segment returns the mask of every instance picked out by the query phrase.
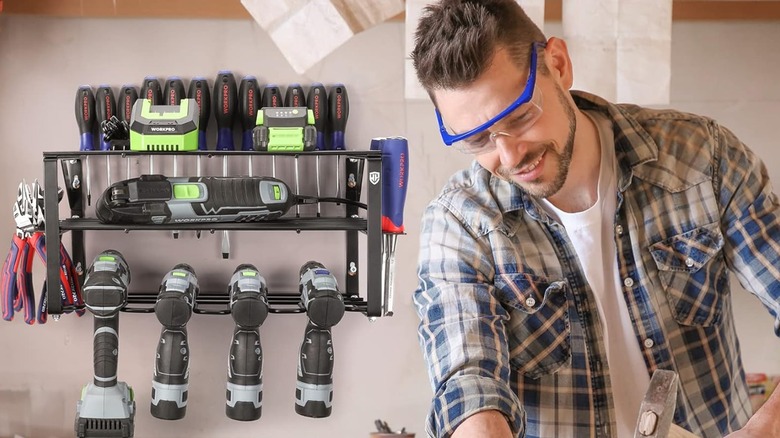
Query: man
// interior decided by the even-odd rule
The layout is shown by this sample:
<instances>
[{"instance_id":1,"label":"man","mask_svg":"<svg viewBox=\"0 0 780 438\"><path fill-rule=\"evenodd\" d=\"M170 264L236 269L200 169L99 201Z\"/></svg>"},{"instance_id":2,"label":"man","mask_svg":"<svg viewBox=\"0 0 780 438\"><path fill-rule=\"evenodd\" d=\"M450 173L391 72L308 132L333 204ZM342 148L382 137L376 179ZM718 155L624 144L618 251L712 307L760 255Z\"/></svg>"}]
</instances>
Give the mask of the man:
<instances>
[{"instance_id":1,"label":"man","mask_svg":"<svg viewBox=\"0 0 780 438\"><path fill-rule=\"evenodd\" d=\"M442 0L427 7L419 23L412 55L419 79L436 106L443 141L476 156L470 169L457 173L424 213L419 268L420 283L414 298L421 321L419 335L435 394L427 428L430 435L446 437L633 437L639 406L654 369L676 370L681 382L674 422L702 437L721 437L744 427L735 437L780 436L780 396L772 400L752 419L732 314L728 272L733 270L742 285L760 298L775 318L776 333L780 334L780 208L761 161L729 131L708 118L678 112L612 104L591 94L570 91L574 73L564 40L545 37L513 0Z\"/></svg>"}]
</instances>

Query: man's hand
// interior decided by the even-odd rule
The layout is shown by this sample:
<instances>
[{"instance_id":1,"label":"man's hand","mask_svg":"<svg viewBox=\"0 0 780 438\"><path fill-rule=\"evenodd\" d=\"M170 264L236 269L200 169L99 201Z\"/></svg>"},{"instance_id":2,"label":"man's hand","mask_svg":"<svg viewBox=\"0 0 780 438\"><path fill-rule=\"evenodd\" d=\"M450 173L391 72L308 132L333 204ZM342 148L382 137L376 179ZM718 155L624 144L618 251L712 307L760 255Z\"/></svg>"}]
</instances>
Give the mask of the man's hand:
<instances>
[{"instance_id":1,"label":"man's hand","mask_svg":"<svg viewBox=\"0 0 780 438\"><path fill-rule=\"evenodd\" d=\"M728 435L727 438L748 438L771 437L780 437L780 390L775 390L770 397L764 404L749 420L743 429Z\"/></svg>"},{"instance_id":2,"label":"man's hand","mask_svg":"<svg viewBox=\"0 0 780 438\"><path fill-rule=\"evenodd\" d=\"M500 412L496 410L482 411L470 416L459 425L452 436L452 438L478 438L482 437L501 438L513 438L509 424L505 416Z\"/></svg>"}]
</instances>

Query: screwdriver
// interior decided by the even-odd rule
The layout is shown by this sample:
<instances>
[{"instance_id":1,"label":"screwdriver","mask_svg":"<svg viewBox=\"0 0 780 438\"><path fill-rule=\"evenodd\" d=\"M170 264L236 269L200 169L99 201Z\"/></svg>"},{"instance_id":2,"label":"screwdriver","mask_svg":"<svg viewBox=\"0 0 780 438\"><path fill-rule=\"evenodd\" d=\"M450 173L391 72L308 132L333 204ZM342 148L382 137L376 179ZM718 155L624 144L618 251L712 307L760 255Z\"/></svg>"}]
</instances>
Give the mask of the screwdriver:
<instances>
[{"instance_id":1,"label":"screwdriver","mask_svg":"<svg viewBox=\"0 0 780 438\"><path fill-rule=\"evenodd\" d=\"M299 84L290 84L286 91L284 102L284 107L306 107L304 92L303 88ZM298 157L296 154L295 159L295 187L296 193L300 193L299 180L299 166ZM300 217L300 206L296 204L296 217Z\"/></svg>"},{"instance_id":2,"label":"screwdriver","mask_svg":"<svg viewBox=\"0 0 780 438\"><path fill-rule=\"evenodd\" d=\"M150 100L152 105L161 105L163 102L162 89L157 78L153 76L146 76L144 79L141 91L141 97ZM149 154L149 164L150 174L154 174L154 164L153 155Z\"/></svg>"},{"instance_id":3,"label":"screwdriver","mask_svg":"<svg viewBox=\"0 0 780 438\"><path fill-rule=\"evenodd\" d=\"M137 88L133 85L125 85L119 90L118 103L118 115L121 120L127 123L129 129L132 117L132 108L139 96ZM126 158L126 174L127 179L130 179L130 159Z\"/></svg>"},{"instance_id":4,"label":"screwdriver","mask_svg":"<svg viewBox=\"0 0 780 438\"><path fill-rule=\"evenodd\" d=\"M100 127L101 123L109 119L116 114L116 103L112 88L107 85L100 85L95 92L95 100L96 124ZM99 145L101 151L106 151L110 150L110 143L105 140L101 129L98 129L99 135ZM107 183L106 187L110 187L111 183L111 175L110 160L108 154L105 157Z\"/></svg>"},{"instance_id":5,"label":"screwdriver","mask_svg":"<svg viewBox=\"0 0 780 438\"><path fill-rule=\"evenodd\" d=\"M253 129L256 125L258 105L261 96L257 79L253 76L247 75L242 78L239 88L238 101L239 99L238 111L243 133L241 151L254 151L252 135ZM249 177L253 176L253 156L249 155L248 165Z\"/></svg>"},{"instance_id":6,"label":"screwdriver","mask_svg":"<svg viewBox=\"0 0 780 438\"><path fill-rule=\"evenodd\" d=\"M329 107L331 143L331 149L336 150L345 150L345 133L346 125L349 113L349 105L347 91L343 84L336 84L330 88L328 95ZM337 156L336 177L336 197L340 197L340 156Z\"/></svg>"},{"instance_id":7,"label":"screwdriver","mask_svg":"<svg viewBox=\"0 0 780 438\"><path fill-rule=\"evenodd\" d=\"M189 84L188 97L195 100L199 108L199 122L198 127L199 131L198 150L204 151L208 150L206 133L211 111L211 104L210 91L207 80L202 77L194 77ZM196 161L196 176L201 177L201 155L198 153ZM201 235L201 230L196 230L196 238L200 239Z\"/></svg>"},{"instance_id":8,"label":"screwdriver","mask_svg":"<svg viewBox=\"0 0 780 438\"><path fill-rule=\"evenodd\" d=\"M94 143L93 132L95 128L95 122L96 118L95 111L95 99L91 88L88 84L78 88L75 101L75 113L80 135L80 151L94 151ZM89 155L87 154L85 162L86 168L87 204L91 206L91 174L89 160Z\"/></svg>"},{"instance_id":9,"label":"screwdriver","mask_svg":"<svg viewBox=\"0 0 780 438\"><path fill-rule=\"evenodd\" d=\"M385 311L385 316L392 316L393 312L395 251L398 234L404 234L403 214L408 182L408 142L406 138L400 137L372 139L370 150L380 150L382 155L382 228L384 239L383 255L384 259L383 268L385 274L383 279Z\"/></svg>"},{"instance_id":10,"label":"screwdriver","mask_svg":"<svg viewBox=\"0 0 780 438\"><path fill-rule=\"evenodd\" d=\"M220 151L230 151L235 150L233 139L233 133L234 117L237 105L237 88L234 76L230 71L223 70L219 72L215 80L213 96L214 98L214 112L218 129L217 144L216 149ZM230 250L230 245L228 231L223 229L222 243L221 245L222 257L225 259L229 258ZM228 172L228 162L227 155L223 155L223 176L227 176Z\"/></svg>"},{"instance_id":11,"label":"screwdriver","mask_svg":"<svg viewBox=\"0 0 780 438\"><path fill-rule=\"evenodd\" d=\"M312 110L314 117L314 125L317 131L316 143L315 150L323 150L327 149L326 144L326 133L328 117L327 93L325 87L320 83L312 83L308 93L307 103L307 107ZM321 197L320 182L320 154L315 157L316 163L316 183L317 197ZM317 216L321 216L321 204L317 202Z\"/></svg>"},{"instance_id":12,"label":"screwdriver","mask_svg":"<svg viewBox=\"0 0 780 438\"><path fill-rule=\"evenodd\" d=\"M283 103L282 104L282 99L281 92L279 87L273 84L267 84L263 90L261 104L260 108L273 107L281 107ZM275 177L276 175L276 164L275 155L272 155L272 176Z\"/></svg>"},{"instance_id":13,"label":"screwdriver","mask_svg":"<svg viewBox=\"0 0 780 438\"><path fill-rule=\"evenodd\" d=\"M174 76L167 78L165 85L164 94L167 105L180 105L181 100L186 97L185 87L183 82L179 77ZM173 155L173 176L178 177L178 162L177 155ZM179 231L175 230L171 232L174 239L179 239Z\"/></svg>"},{"instance_id":14,"label":"screwdriver","mask_svg":"<svg viewBox=\"0 0 780 438\"><path fill-rule=\"evenodd\" d=\"M208 87L208 83L206 79L202 77L194 77L190 83L188 93L188 98L195 100L199 108L199 126L198 124L199 133L198 150L208 150L206 137L207 127L210 116L211 106L210 91Z\"/></svg>"}]
</instances>

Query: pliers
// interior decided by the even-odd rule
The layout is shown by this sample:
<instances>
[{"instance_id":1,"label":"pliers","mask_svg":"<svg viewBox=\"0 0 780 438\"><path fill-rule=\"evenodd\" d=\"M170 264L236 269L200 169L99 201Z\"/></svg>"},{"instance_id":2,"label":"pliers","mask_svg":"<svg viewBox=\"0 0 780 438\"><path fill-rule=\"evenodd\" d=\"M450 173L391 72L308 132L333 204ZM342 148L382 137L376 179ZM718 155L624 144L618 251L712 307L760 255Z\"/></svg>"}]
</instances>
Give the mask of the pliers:
<instances>
[{"instance_id":1,"label":"pliers","mask_svg":"<svg viewBox=\"0 0 780 438\"><path fill-rule=\"evenodd\" d=\"M33 288L32 266L35 252L46 266L47 252L45 234L41 231L44 227L43 192L36 179L30 189L24 181L18 188L17 201L14 205L14 216L17 226L17 231L13 238L11 248L3 266L0 293L4 320L13 320L14 313L24 309L26 324L33 324L36 317L36 309ZM60 244L60 294L65 314L75 310L81 316L84 312L84 304L77 272L69 255L62 244ZM44 282L37 311L37 320L40 324L47 322L47 284Z\"/></svg>"}]
</instances>

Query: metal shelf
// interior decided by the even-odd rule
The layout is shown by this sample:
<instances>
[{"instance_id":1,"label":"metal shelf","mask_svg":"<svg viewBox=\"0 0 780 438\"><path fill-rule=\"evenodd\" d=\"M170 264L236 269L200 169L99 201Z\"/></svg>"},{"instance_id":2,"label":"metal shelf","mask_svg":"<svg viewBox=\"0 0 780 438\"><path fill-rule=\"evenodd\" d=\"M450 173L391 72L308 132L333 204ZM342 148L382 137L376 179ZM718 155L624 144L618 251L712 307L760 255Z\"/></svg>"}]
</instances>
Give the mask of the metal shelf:
<instances>
[{"instance_id":1,"label":"metal shelf","mask_svg":"<svg viewBox=\"0 0 780 438\"><path fill-rule=\"evenodd\" d=\"M134 231L189 230L286 231L319 231L346 232L344 291L342 291L348 311L360 312L370 317L384 316L387 307L383 300L381 206L382 187L381 180L381 151L323 151L279 153L232 151L155 152L115 151L67 151L62 152L44 152L44 202L47 246L55 248L60 246L62 232L69 231L71 235L73 261L79 270L79 281L83 284L87 258L85 254L84 233L88 231ZM64 160L83 160L88 157L103 156L134 157L160 155L219 157L241 156L336 156L365 160L363 192L365 190L368 209L364 218L357 217L357 207L346 205L346 217L325 217L283 218L268 222L234 223L182 224L156 226L150 225L110 225L101 223L95 218L85 217L84 207L75 218L63 219L59 217L58 199L59 163ZM227 294L206 294L198 295L195 313L218 314L229 314ZM303 311L298 303L299 295L292 293L275 293L268 296L271 313L299 313ZM125 311L145 313L152 312L157 293L131 293ZM60 251L50 251L46 265L48 284L59 284ZM361 289L358 233L366 233L366 285ZM47 303L48 313L56 315L73 309L63 307L59 294L49 293ZM346 197L355 201L357 194L344 182ZM84 186L81 190L84 198Z\"/></svg>"}]
</instances>

